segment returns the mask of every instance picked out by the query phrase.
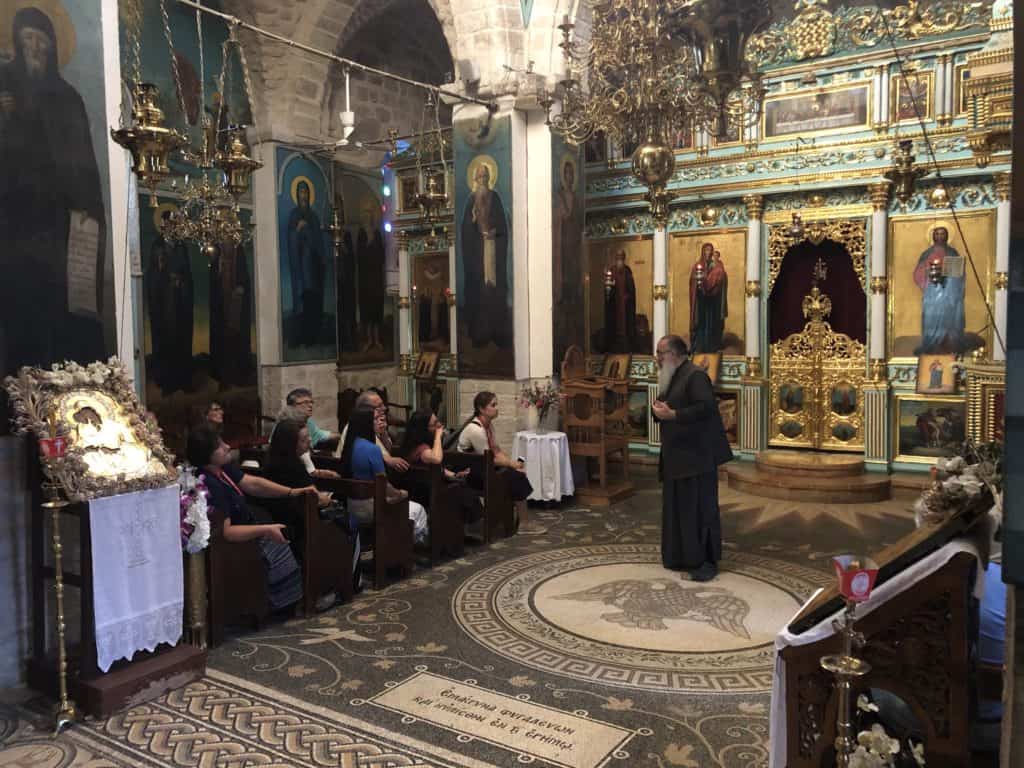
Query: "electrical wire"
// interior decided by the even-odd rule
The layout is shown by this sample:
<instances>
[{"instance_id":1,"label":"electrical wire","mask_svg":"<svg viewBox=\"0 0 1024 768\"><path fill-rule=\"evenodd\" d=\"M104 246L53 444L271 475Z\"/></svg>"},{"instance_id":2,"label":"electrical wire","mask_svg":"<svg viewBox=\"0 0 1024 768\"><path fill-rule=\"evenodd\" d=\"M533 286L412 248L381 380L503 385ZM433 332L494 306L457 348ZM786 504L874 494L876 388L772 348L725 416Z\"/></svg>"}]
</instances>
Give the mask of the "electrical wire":
<instances>
[{"instance_id":1,"label":"electrical wire","mask_svg":"<svg viewBox=\"0 0 1024 768\"><path fill-rule=\"evenodd\" d=\"M359 71L378 76L430 91L438 95L442 95L465 102L478 104L486 107L492 113L497 111L497 104L493 101L489 101L447 90L439 86L419 81L360 63L296 41L261 28L229 14L212 9L192 0L176 0L176 2L222 19L230 24L243 28L296 49L328 59Z\"/></svg>"},{"instance_id":2,"label":"electrical wire","mask_svg":"<svg viewBox=\"0 0 1024 768\"><path fill-rule=\"evenodd\" d=\"M891 51L899 68L898 74L910 98L932 167L932 172L945 190L946 184L941 172L933 144L922 113L917 95L909 86L904 60L898 49L893 28L881 5L875 5L883 22ZM1006 351L1006 344L996 322L993 308L989 302L985 288L970 250L970 246L965 235L957 212L955 198L947 193L947 205L964 248L966 259L969 264L987 313L994 337L1004 355Z\"/></svg>"}]
</instances>

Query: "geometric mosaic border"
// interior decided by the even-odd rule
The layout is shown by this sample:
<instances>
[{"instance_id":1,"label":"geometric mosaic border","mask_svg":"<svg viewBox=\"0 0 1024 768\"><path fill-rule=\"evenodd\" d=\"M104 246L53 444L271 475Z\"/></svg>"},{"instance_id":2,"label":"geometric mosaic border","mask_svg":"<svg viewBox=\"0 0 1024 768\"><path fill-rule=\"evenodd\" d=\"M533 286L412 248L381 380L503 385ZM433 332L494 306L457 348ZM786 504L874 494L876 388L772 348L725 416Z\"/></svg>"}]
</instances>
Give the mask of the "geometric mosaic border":
<instances>
[{"instance_id":1,"label":"geometric mosaic border","mask_svg":"<svg viewBox=\"0 0 1024 768\"><path fill-rule=\"evenodd\" d=\"M775 646L769 641L747 649L676 652L627 647L593 640L566 631L546 621L532 606L531 594L536 585L559 574L596 565L660 563L660 546L652 544L609 544L565 548L513 558L477 572L459 587L452 599L453 616L465 632L477 642L501 656L540 671L597 684L662 692L717 693L749 694L771 690ZM799 606L823 583L820 571L744 552L727 550L719 567L766 583L791 595Z\"/></svg>"}]
</instances>

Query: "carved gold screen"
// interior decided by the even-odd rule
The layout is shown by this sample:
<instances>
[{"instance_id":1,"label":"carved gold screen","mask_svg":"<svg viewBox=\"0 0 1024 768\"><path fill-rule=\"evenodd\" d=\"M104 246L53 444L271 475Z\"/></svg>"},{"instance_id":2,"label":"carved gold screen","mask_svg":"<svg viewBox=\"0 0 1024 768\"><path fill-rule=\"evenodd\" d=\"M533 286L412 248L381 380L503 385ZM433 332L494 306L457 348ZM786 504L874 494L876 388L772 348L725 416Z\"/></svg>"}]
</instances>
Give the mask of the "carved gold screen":
<instances>
[{"instance_id":1,"label":"carved gold screen","mask_svg":"<svg viewBox=\"0 0 1024 768\"><path fill-rule=\"evenodd\" d=\"M803 312L808 321L803 330L772 345L770 349L770 445L844 451L862 451L864 446L863 423L863 385L865 377L866 355L865 345L833 330L825 319L831 311L831 300L815 286L803 301Z\"/></svg>"}]
</instances>

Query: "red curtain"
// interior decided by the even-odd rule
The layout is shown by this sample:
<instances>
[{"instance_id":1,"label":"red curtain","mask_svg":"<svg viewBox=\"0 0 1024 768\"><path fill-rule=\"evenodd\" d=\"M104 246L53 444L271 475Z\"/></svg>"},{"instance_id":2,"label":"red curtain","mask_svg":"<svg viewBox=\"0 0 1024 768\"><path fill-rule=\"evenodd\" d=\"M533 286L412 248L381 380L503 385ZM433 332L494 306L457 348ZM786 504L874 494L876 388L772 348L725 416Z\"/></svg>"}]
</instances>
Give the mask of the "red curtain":
<instances>
[{"instance_id":1,"label":"red curtain","mask_svg":"<svg viewBox=\"0 0 1024 768\"><path fill-rule=\"evenodd\" d=\"M834 241L826 239L816 246L806 240L790 248L786 254L769 298L769 332L771 344L795 333L802 331L807 321L802 312L802 299L811 291L815 264L820 256L827 269L827 276L819 285L820 290L830 298L832 305L831 315L825 318L834 330L861 342L866 342L867 300L861 280L854 269L851 257L844 246Z\"/></svg>"}]
</instances>

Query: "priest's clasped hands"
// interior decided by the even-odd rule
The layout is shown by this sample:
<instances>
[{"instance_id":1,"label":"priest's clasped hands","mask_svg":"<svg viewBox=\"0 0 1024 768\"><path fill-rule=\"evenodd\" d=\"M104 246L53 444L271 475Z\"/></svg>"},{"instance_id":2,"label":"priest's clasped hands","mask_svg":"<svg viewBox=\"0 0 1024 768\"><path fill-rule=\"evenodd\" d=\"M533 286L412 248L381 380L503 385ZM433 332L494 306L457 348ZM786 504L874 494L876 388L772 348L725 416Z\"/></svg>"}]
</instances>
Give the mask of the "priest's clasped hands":
<instances>
[{"instance_id":1,"label":"priest's clasped hands","mask_svg":"<svg viewBox=\"0 0 1024 768\"><path fill-rule=\"evenodd\" d=\"M674 420L676 415L675 411L663 401L659 400L655 400L652 406L652 409L655 416L659 421L665 421Z\"/></svg>"}]
</instances>

